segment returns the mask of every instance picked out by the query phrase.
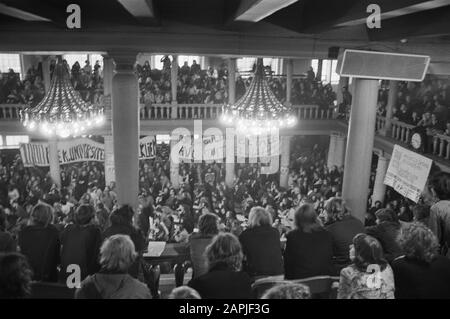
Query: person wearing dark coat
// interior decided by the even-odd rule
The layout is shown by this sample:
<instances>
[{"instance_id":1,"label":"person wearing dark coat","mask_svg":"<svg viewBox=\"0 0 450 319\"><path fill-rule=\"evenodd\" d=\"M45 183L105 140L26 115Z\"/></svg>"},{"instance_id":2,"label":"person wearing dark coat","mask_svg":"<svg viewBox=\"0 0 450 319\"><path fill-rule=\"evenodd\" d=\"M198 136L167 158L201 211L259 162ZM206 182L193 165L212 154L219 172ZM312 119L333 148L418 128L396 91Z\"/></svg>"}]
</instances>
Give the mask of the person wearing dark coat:
<instances>
[{"instance_id":1,"label":"person wearing dark coat","mask_svg":"<svg viewBox=\"0 0 450 319\"><path fill-rule=\"evenodd\" d=\"M10 233L6 231L7 218L5 213L3 209L0 206L0 253L13 252L17 251L17 245L14 239Z\"/></svg>"},{"instance_id":2,"label":"person wearing dark coat","mask_svg":"<svg viewBox=\"0 0 450 319\"><path fill-rule=\"evenodd\" d=\"M190 255L193 271L192 278L198 277L208 272L207 264L205 255L206 247L211 243L213 238L219 233L218 226L218 218L215 214L209 213L204 213L200 218L198 224L199 233L194 233L190 235L189 239L189 243Z\"/></svg>"},{"instance_id":3,"label":"person wearing dark coat","mask_svg":"<svg viewBox=\"0 0 450 319\"><path fill-rule=\"evenodd\" d=\"M67 272L67 267L72 264L76 264L80 266L81 274L81 280L99 271L100 267L98 260L99 252L102 241L101 231L99 227L91 223L94 216L94 209L89 205L80 205L76 211L74 216L75 224L70 224L61 232L61 244L62 248L61 253L61 272L60 277L64 283L70 273Z\"/></svg>"},{"instance_id":4,"label":"person wearing dark coat","mask_svg":"<svg viewBox=\"0 0 450 319\"><path fill-rule=\"evenodd\" d=\"M382 247L384 252L384 256L390 264L394 259L403 254L403 252L397 240L398 235L401 227L396 214L393 210L389 209L380 209L375 213L377 225L368 227L366 227L366 234L370 235L377 239L380 243Z\"/></svg>"},{"instance_id":5,"label":"person wearing dark coat","mask_svg":"<svg viewBox=\"0 0 450 319\"><path fill-rule=\"evenodd\" d=\"M280 240L280 236L278 230L272 227L272 218L269 212L265 209L261 207L253 207L250 211L248 222L248 228L240 234L239 238L243 251L245 260L244 265L244 269L251 277L255 278L265 276L272 276L283 275L284 271L282 254Z\"/></svg>"},{"instance_id":6,"label":"person wearing dark coat","mask_svg":"<svg viewBox=\"0 0 450 319\"><path fill-rule=\"evenodd\" d=\"M59 234L56 228L50 224L52 217L52 209L49 205L38 203L33 209L30 216L31 225L26 226L19 232L18 239L18 243L21 253L26 256L33 271L33 280L37 281L54 282L58 282L58 276L57 267L60 261L60 243Z\"/></svg>"},{"instance_id":7,"label":"person wearing dark coat","mask_svg":"<svg viewBox=\"0 0 450 319\"><path fill-rule=\"evenodd\" d=\"M287 234L286 248L284 257L285 273L285 278L290 280L295 279L301 279L314 276L325 275L333 275L333 243L331 234L321 226L314 209L310 204L304 204L297 209L295 213L295 220L296 228Z\"/></svg>"},{"instance_id":8,"label":"person wearing dark coat","mask_svg":"<svg viewBox=\"0 0 450 319\"><path fill-rule=\"evenodd\" d=\"M105 239L113 235L119 234L128 235L133 242L136 251L138 255L133 265L129 268L129 272L133 277L137 278L139 269L140 257L145 248L145 240L141 232L138 231L132 224L132 220L134 213L132 208L128 205L124 205L117 209L112 212L110 218L111 222L111 226L104 231L102 235L103 239Z\"/></svg>"},{"instance_id":9,"label":"person wearing dark coat","mask_svg":"<svg viewBox=\"0 0 450 319\"><path fill-rule=\"evenodd\" d=\"M351 215L349 210L342 198L333 197L327 201L323 211L320 216L324 220L325 228L331 235L333 243L333 262L335 266L336 276L340 273L341 269L347 266L351 263L348 252L349 248L353 241L354 236L360 233L364 233L365 231L363 223L359 220Z\"/></svg>"},{"instance_id":10,"label":"person wearing dark coat","mask_svg":"<svg viewBox=\"0 0 450 319\"><path fill-rule=\"evenodd\" d=\"M205 253L207 258L208 269L207 273L190 281L188 285L197 291L203 299L252 299L252 294L251 287L252 281L248 274L241 271L243 256L241 246L237 237L230 233L221 233L214 238L212 242L207 248Z\"/></svg>"},{"instance_id":11,"label":"person wearing dark coat","mask_svg":"<svg viewBox=\"0 0 450 319\"><path fill-rule=\"evenodd\" d=\"M394 273L395 287L395 299L450 299L450 259L439 254L439 246L437 238L429 228L422 223L418 222L413 222L402 227L399 237L399 241L405 255L397 258L392 263L392 268Z\"/></svg>"}]
</instances>

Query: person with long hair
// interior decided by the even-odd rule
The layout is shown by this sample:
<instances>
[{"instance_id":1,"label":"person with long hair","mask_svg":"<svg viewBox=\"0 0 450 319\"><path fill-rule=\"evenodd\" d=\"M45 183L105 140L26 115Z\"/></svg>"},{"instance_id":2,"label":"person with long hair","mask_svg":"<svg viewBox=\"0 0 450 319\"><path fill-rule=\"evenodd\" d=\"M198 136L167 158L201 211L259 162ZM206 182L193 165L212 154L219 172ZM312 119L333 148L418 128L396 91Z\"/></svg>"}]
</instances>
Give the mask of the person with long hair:
<instances>
[{"instance_id":1,"label":"person with long hair","mask_svg":"<svg viewBox=\"0 0 450 319\"><path fill-rule=\"evenodd\" d=\"M348 254L348 247L352 243L354 236L360 233L364 233L365 231L363 223L352 215L350 210L343 199L338 197L332 197L325 204L324 210L322 212L319 217L322 219L326 230L331 233L333 244L333 262L335 266L335 270L336 274L339 274L340 270L351 263Z\"/></svg>"},{"instance_id":2,"label":"person with long hair","mask_svg":"<svg viewBox=\"0 0 450 319\"><path fill-rule=\"evenodd\" d=\"M94 224L94 218L95 214L93 206L83 204L76 209L74 216L75 223L67 225L61 234L61 272L60 277L64 282L68 275L71 275L66 270L69 265L74 264L79 265L81 272L81 281L88 275L92 275L99 270L98 257L102 240L100 228Z\"/></svg>"},{"instance_id":3,"label":"person with long hair","mask_svg":"<svg viewBox=\"0 0 450 319\"><path fill-rule=\"evenodd\" d=\"M283 275L284 271L283 266L283 261L280 240L280 236L278 230L272 227L272 217L268 211L262 207L256 206L251 208L248 220L248 228L240 234L239 239L241 243L245 259L244 264L244 269L250 276L254 278L266 276L272 276Z\"/></svg>"},{"instance_id":4,"label":"person with long hair","mask_svg":"<svg viewBox=\"0 0 450 319\"><path fill-rule=\"evenodd\" d=\"M218 218L215 214L207 213L202 215L199 219L198 226L199 231L190 235L189 242L191 261L193 267L193 271L192 278L195 278L207 273L206 256L204 255L206 248L211 242L214 237L219 233L218 226Z\"/></svg>"},{"instance_id":5,"label":"person with long hair","mask_svg":"<svg viewBox=\"0 0 450 319\"><path fill-rule=\"evenodd\" d=\"M129 270L131 275L136 278L138 277L140 259L145 248L145 240L141 232L138 231L133 225L133 220L134 212L131 206L127 205L123 205L112 212L110 216L111 226L104 231L102 235L103 239L105 239L113 235L119 234L128 235L132 240L138 256L135 260L135 263L131 266Z\"/></svg>"},{"instance_id":6,"label":"person with long hair","mask_svg":"<svg viewBox=\"0 0 450 319\"><path fill-rule=\"evenodd\" d=\"M450 299L450 259L439 254L439 244L437 238L431 230L422 223L418 222L413 223L402 226L398 240L405 254L392 262L396 288L395 295L397 299Z\"/></svg>"},{"instance_id":7,"label":"person with long hair","mask_svg":"<svg viewBox=\"0 0 450 319\"><path fill-rule=\"evenodd\" d=\"M241 271L243 255L241 246L237 237L230 233L221 233L216 235L211 243L206 249L205 253L207 261L208 269L207 273L190 281L188 285L197 291L203 299L248 299L252 298L251 285L251 279L246 273Z\"/></svg>"},{"instance_id":8,"label":"person with long hair","mask_svg":"<svg viewBox=\"0 0 450 319\"><path fill-rule=\"evenodd\" d=\"M52 211L52 207L46 204L39 203L33 207L30 217L30 223L19 232L18 239L18 243L21 253L27 257L34 274L33 280L38 281L56 282L58 279L58 274L57 267L60 262L60 240L58 231L51 223L53 216Z\"/></svg>"},{"instance_id":9,"label":"person with long hair","mask_svg":"<svg viewBox=\"0 0 450 319\"><path fill-rule=\"evenodd\" d=\"M11 299L24 298L29 296L31 292L32 271L28 262L25 256L19 253L13 252L8 253L0 253L0 299Z\"/></svg>"},{"instance_id":10,"label":"person with long hair","mask_svg":"<svg viewBox=\"0 0 450 319\"><path fill-rule=\"evenodd\" d=\"M289 232L287 235L286 247L284 256L285 276L286 279L301 279L314 276L323 275L333 275L333 266L332 261L333 253L332 238L330 233L321 226L314 208L311 204L304 204L296 210L294 215L295 223L295 229Z\"/></svg>"},{"instance_id":11,"label":"person with long hair","mask_svg":"<svg viewBox=\"0 0 450 319\"><path fill-rule=\"evenodd\" d=\"M386 259L384 258L383 249L379 241L372 236L360 233L354 237L352 245L350 245L349 256L353 263L341 270L338 294L338 299L394 299L394 293L395 289L393 272Z\"/></svg>"}]
</instances>

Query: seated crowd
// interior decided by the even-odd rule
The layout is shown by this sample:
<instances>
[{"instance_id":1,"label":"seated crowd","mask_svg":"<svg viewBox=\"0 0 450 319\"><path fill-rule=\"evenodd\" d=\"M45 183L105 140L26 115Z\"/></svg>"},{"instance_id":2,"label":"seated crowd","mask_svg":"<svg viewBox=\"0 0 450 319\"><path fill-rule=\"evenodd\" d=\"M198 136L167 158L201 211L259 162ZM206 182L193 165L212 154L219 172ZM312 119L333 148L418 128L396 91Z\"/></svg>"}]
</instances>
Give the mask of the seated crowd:
<instances>
[{"instance_id":1,"label":"seated crowd","mask_svg":"<svg viewBox=\"0 0 450 319\"><path fill-rule=\"evenodd\" d=\"M395 196L387 194L385 203L369 204L365 224L355 217L341 198L342 168L329 170L325 164L325 150L318 145L309 147L299 140L293 143L289 187L285 189L276 184L277 176L263 176L255 165L241 164L236 167L235 187L225 187L223 166L218 163L180 165L181 184L179 189L173 188L168 178L168 162L160 159L141 161L139 207L117 206L114 185L105 186L102 170L93 164L72 165L69 183L59 191L44 174L31 182L39 169L24 168L19 159L0 165L2 184L8 187L1 189L0 234L0 297L22 298L31 294L31 281L66 283L68 265L80 265L82 282L75 294L75 298L152 298L151 285L145 276L146 261L142 256L151 240L181 243L189 247L192 277L187 286L175 288L168 297L189 299L208 298L242 299L255 297L251 284L268 277L276 278L278 283L259 297L278 299L282 298L305 299L314 296L302 279L318 276L339 276L337 298L450 298L450 262L448 254L450 174L438 172L429 180L429 192L419 204L411 206L412 214L406 214Z\"/></svg>"},{"instance_id":2,"label":"seated crowd","mask_svg":"<svg viewBox=\"0 0 450 319\"><path fill-rule=\"evenodd\" d=\"M415 126L422 127L432 132L450 135L450 83L448 79L441 79L428 76L421 83L409 82L398 82L397 100L393 110L393 118L399 121ZM378 97L378 106L377 113L382 116L386 116L386 108L388 100L389 90L389 85L386 80L381 82Z\"/></svg>"},{"instance_id":3,"label":"seated crowd","mask_svg":"<svg viewBox=\"0 0 450 319\"><path fill-rule=\"evenodd\" d=\"M0 73L0 103L11 104L28 104L32 106L36 105L41 101L45 94L45 89L43 79L42 63L39 63L38 66L31 66L28 70L24 79L20 81L20 76L11 69L6 73ZM83 100L93 103L100 103L103 92L103 81L101 67L98 60L92 68L90 61L85 61L85 65L81 67L78 61L70 67L66 60L63 60L63 64L70 76L71 82L75 90L79 92ZM52 79L56 64L56 60L51 60L49 68L50 76Z\"/></svg>"}]
</instances>

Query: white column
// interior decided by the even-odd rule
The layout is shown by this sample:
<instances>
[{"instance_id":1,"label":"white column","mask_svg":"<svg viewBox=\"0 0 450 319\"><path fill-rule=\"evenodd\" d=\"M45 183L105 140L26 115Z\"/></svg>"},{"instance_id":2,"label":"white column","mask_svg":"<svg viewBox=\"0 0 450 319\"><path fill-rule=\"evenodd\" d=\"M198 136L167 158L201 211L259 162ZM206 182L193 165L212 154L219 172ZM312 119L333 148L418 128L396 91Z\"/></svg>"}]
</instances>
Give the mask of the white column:
<instances>
[{"instance_id":1,"label":"white column","mask_svg":"<svg viewBox=\"0 0 450 319\"><path fill-rule=\"evenodd\" d=\"M328 155L327 164L328 168L332 168L334 166L338 167L338 168L343 166L344 165L345 153L345 136L339 133L335 132L334 132L330 134L330 139Z\"/></svg>"},{"instance_id":2,"label":"white column","mask_svg":"<svg viewBox=\"0 0 450 319\"><path fill-rule=\"evenodd\" d=\"M345 162L346 142L346 136L342 134L337 134L336 137L335 157L335 165L339 168L343 166L344 166Z\"/></svg>"},{"instance_id":3,"label":"white column","mask_svg":"<svg viewBox=\"0 0 450 319\"><path fill-rule=\"evenodd\" d=\"M291 59L287 59L286 70L286 103L287 105L291 105L292 95L292 87L293 67L293 60Z\"/></svg>"},{"instance_id":4,"label":"white column","mask_svg":"<svg viewBox=\"0 0 450 319\"><path fill-rule=\"evenodd\" d=\"M335 164L335 156L336 150L337 138L336 134L332 134L334 133L330 134L330 139L328 153L327 164L327 166L330 170Z\"/></svg>"},{"instance_id":5,"label":"white column","mask_svg":"<svg viewBox=\"0 0 450 319\"><path fill-rule=\"evenodd\" d=\"M386 106L386 120L384 130L381 131L384 136L388 136L390 134L391 130L392 122L391 122L393 115L393 109L395 106L397 101L398 93L398 81L390 80L388 99L388 102Z\"/></svg>"},{"instance_id":6,"label":"white column","mask_svg":"<svg viewBox=\"0 0 450 319\"><path fill-rule=\"evenodd\" d=\"M378 81L366 79L354 79L354 94L352 103L345 160L345 168L343 180L343 196L351 209L353 215L364 222L367 204L369 181L375 130L376 113L376 109L378 93Z\"/></svg>"},{"instance_id":7,"label":"white column","mask_svg":"<svg viewBox=\"0 0 450 319\"><path fill-rule=\"evenodd\" d=\"M280 187L287 188L288 186L289 169L290 153L290 146L291 136L281 136L280 140L281 144L280 146L281 154L280 176Z\"/></svg>"},{"instance_id":8,"label":"white column","mask_svg":"<svg viewBox=\"0 0 450 319\"><path fill-rule=\"evenodd\" d=\"M378 158L378 162L376 171L376 175L374 184L374 188L372 198L372 206L374 206L376 201L380 201L382 203L384 202L384 198L386 189L386 185L384 183L385 175L388 167L389 161L385 156L379 155Z\"/></svg>"},{"instance_id":9,"label":"white column","mask_svg":"<svg viewBox=\"0 0 450 319\"><path fill-rule=\"evenodd\" d=\"M172 156L170 156L170 181L172 185L175 189L178 189L180 184L179 167L179 163L174 163L176 162L172 161ZM176 141L172 141L172 138L171 140L170 148L172 151L172 147L176 144Z\"/></svg>"},{"instance_id":10,"label":"white column","mask_svg":"<svg viewBox=\"0 0 450 319\"><path fill-rule=\"evenodd\" d=\"M235 163L226 163L225 166L225 182L227 187L233 187L235 178Z\"/></svg>"},{"instance_id":11,"label":"white column","mask_svg":"<svg viewBox=\"0 0 450 319\"><path fill-rule=\"evenodd\" d=\"M171 119L176 119L177 117L177 109L178 111L177 102L177 91L178 71L178 56L176 55L172 55L171 74L171 87L172 103L171 101L172 107Z\"/></svg>"},{"instance_id":12,"label":"white column","mask_svg":"<svg viewBox=\"0 0 450 319\"><path fill-rule=\"evenodd\" d=\"M58 150L58 142L56 138L53 138L48 141L49 145L49 157L50 171L50 175L54 184L56 184L60 189L61 185L60 166Z\"/></svg>"},{"instance_id":13,"label":"white column","mask_svg":"<svg viewBox=\"0 0 450 319\"><path fill-rule=\"evenodd\" d=\"M236 71L236 58L229 58L228 61L228 103L231 104L235 103L235 95L236 91L235 87L236 77L235 79Z\"/></svg>"},{"instance_id":14,"label":"white column","mask_svg":"<svg viewBox=\"0 0 450 319\"><path fill-rule=\"evenodd\" d=\"M114 152L114 148L113 139L112 135L105 135L104 137L105 159L105 184L106 186L110 185L111 182L115 182L115 173Z\"/></svg>"},{"instance_id":15,"label":"white column","mask_svg":"<svg viewBox=\"0 0 450 319\"><path fill-rule=\"evenodd\" d=\"M139 149L139 116L138 83L137 78L134 72L134 68L137 53L128 51L117 51L110 53L115 63L115 74L112 81L112 125L116 181L118 200L119 204L128 204L134 207L137 205L138 187L138 177L139 161L138 157Z\"/></svg>"}]
</instances>

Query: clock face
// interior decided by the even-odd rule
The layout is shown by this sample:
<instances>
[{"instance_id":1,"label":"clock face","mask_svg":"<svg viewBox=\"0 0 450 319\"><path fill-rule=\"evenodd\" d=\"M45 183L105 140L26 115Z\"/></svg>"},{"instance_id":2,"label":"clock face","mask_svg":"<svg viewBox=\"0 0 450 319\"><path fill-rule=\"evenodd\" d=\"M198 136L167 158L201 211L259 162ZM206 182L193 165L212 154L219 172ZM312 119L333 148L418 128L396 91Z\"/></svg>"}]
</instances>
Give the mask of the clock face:
<instances>
[{"instance_id":1,"label":"clock face","mask_svg":"<svg viewBox=\"0 0 450 319\"><path fill-rule=\"evenodd\" d=\"M413 148L418 149L421 147L422 142L422 138L420 134L418 133L414 133L411 138L411 144Z\"/></svg>"}]
</instances>

